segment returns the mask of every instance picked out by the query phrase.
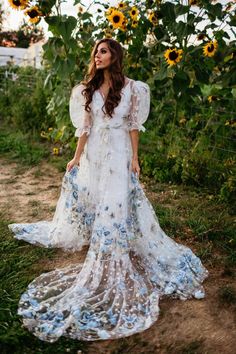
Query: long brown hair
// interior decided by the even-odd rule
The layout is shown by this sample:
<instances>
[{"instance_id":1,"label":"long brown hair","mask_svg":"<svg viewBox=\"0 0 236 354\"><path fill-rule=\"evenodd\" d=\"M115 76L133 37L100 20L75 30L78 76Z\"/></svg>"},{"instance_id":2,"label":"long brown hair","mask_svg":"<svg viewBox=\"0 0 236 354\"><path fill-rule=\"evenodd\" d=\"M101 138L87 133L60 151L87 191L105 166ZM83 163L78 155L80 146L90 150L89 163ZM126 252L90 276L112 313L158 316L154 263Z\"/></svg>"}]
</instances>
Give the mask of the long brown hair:
<instances>
[{"instance_id":1,"label":"long brown hair","mask_svg":"<svg viewBox=\"0 0 236 354\"><path fill-rule=\"evenodd\" d=\"M123 49L119 43L113 39L109 38L105 38L96 42L91 54L87 75L85 76L88 78L81 82L87 87L81 92L86 98L85 109L88 112L92 111L89 105L91 103L94 92L103 84L104 80L103 70L96 68L95 60L95 56L97 51L98 46L102 43L107 43L108 47L111 52L111 63L108 69L109 70L112 86L109 90L108 96L102 109L105 107L106 113L103 109L103 112L108 114L111 118L113 113L114 109L119 103L121 99L121 90L124 86L125 82L125 77L122 71L123 69Z\"/></svg>"}]
</instances>

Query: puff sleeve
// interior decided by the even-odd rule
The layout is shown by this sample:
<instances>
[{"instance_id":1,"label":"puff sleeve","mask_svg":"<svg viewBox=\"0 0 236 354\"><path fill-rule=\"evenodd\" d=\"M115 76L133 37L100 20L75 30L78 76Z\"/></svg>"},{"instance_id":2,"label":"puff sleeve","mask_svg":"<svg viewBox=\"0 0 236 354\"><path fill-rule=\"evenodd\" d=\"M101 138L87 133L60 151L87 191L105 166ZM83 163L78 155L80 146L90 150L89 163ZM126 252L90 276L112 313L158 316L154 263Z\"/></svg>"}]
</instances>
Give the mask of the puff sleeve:
<instances>
[{"instance_id":1,"label":"puff sleeve","mask_svg":"<svg viewBox=\"0 0 236 354\"><path fill-rule=\"evenodd\" d=\"M86 87L82 84L81 84L74 86L72 90L69 102L69 110L70 118L74 127L77 128L75 132L75 137L80 137L85 133L89 136L92 125L91 112L87 112L85 109L85 98L82 94L82 90Z\"/></svg>"},{"instance_id":2,"label":"puff sleeve","mask_svg":"<svg viewBox=\"0 0 236 354\"><path fill-rule=\"evenodd\" d=\"M147 119L149 114L150 108L150 90L149 85L141 81L134 81L132 82L131 91L131 104L129 113L128 118L128 127L129 131L130 131L135 129L140 131L140 130L144 131L146 130L144 126L142 125Z\"/></svg>"}]
</instances>

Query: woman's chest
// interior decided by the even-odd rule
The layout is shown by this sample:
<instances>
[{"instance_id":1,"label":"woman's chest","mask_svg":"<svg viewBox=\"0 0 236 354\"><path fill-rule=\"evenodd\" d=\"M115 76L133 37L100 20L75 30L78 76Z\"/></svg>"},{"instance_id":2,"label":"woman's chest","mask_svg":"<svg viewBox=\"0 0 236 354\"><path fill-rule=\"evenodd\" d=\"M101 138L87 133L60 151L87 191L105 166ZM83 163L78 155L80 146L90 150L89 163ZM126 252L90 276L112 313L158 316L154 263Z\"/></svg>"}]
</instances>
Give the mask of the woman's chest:
<instances>
[{"instance_id":1,"label":"woman's chest","mask_svg":"<svg viewBox=\"0 0 236 354\"><path fill-rule=\"evenodd\" d=\"M130 110L131 104L131 94L130 90L121 90L121 97L120 101L116 107L114 109L112 119L117 119L122 118L128 114ZM93 95L93 98L91 104L91 112L94 120L96 120L96 118L104 118L106 115L105 105L105 101L104 97L100 91L101 90L96 90Z\"/></svg>"}]
</instances>

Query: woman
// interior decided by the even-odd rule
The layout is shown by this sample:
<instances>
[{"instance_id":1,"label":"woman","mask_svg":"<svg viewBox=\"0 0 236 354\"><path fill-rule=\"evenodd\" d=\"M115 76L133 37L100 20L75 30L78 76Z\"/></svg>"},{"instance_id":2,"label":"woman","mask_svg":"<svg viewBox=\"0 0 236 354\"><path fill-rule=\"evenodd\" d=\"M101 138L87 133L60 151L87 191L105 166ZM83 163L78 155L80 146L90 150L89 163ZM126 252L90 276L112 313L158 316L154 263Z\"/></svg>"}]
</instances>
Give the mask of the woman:
<instances>
[{"instance_id":1,"label":"woman","mask_svg":"<svg viewBox=\"0 0 236 354\"><path fill-rule=\"evenodd\" d=\"M147 329L157 320L159 312L159 299L166 295L184 300L194 297L199 299L205 296L201 283L208 276L208 272L199 259L188 247L179 244L165 234L161 228L152 206L146 197L138 179L140 169L138 161L138 135L149 114L150 100L149 86L141 81L136 81L124 76L122 69L123 52L119 43L111 39L104 39L97 42L92 52L87 80L73 88L70 100L70 116L79 139L74 157L67 165L67 170L63 179L61 193L52 222L42 221L32 224L13 224L9 225L19 239L49 247L61 247L66 250L79 250L85 245L90 245L84 263L45 273L35 279L21 297L18 312L23 318L24 325L42 340L53 342L62 336L85 340L111 339L128 336Z\"/></svg>"}]
</instances>

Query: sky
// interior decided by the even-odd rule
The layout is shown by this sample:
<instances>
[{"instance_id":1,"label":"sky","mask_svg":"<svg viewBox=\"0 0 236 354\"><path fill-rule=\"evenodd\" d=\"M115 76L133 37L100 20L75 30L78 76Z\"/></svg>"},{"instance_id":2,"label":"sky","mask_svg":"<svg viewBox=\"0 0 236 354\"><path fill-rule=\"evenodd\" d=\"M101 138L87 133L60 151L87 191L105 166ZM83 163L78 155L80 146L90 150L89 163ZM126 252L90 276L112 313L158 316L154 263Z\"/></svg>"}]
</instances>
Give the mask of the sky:
<instances>
[{"instance_id":1,"label":"sky","mask_svg":"<svg viewBox=\"0 0 236 354\"><path fill-rule=\"evenodd\" d=\"M9 5L8 0L2 0L3 4L3 9L8 12L7 13L7 18L3 25L3 30L17 30L23 21L24 17L26 20L26 16L23 13L23 11L19 11L12 9ZM62 5L62 13L64 13L68 15L77 16L77 9L79 5L74 6L74 0L67 0ZM44 29L46 37L48 37L47 30L48 26L45 22L44 20L41 20L38 26L42 27ZM107 0L106 3L112 6L116 5L119 1L117 0ZM91 0L83 0L81 1L85 8L87 8L91 2ZM96 11L97 6L94 6L90 8L90 13L95 13Z\"/></svg>"},{"instance_id":2,"label":"sky","mask_svg":"<svg viewBox=\"0 0 236 354\"><path fill-rule=\"evenodd\" d=\"M14 30L18 29L24 18L26 19L26 17L23 12L24 11L18 11L11 8L7 0L3 0L3 8L8 11L7 18L3 25L3 29L6 30ZM67 0L66 2L62 4L62 11L68 15L76 16L77 13L76 8L77 10L78 6L79 5L73 6L74 0ZM44 20L41 20L39 25L38 26L43 28L45 32L46 36L47 34L47 27L48 27ZM84 0L83 3L87 7L91 1L89 0Z\"/></svg>"}]
</instances>

